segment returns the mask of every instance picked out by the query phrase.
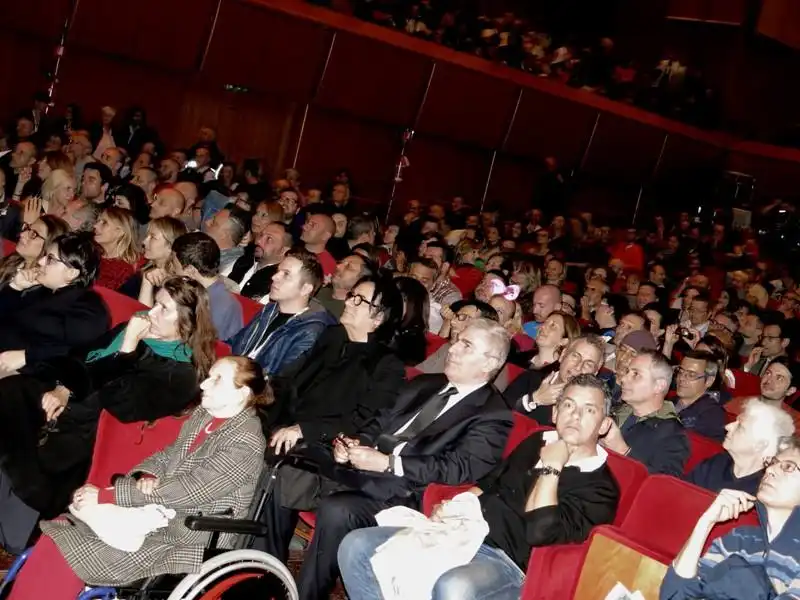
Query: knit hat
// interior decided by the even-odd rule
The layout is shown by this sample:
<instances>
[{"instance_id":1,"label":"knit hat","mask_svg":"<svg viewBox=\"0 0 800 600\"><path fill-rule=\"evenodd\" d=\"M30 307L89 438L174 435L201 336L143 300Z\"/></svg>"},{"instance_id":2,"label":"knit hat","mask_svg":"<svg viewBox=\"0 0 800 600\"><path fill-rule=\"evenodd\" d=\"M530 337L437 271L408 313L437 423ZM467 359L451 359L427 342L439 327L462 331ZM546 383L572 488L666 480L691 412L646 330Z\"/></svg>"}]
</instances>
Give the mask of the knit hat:
<instances>
[{"instance_id":1,"label":"knit hat","mask_svg":"<svg viewBox=\"0 0 800 600\"><path fill-rule=\"evenodd\" d=\"M642 330L638 330L630 333L622 340L622 344L627 346L638 352L645 350L657 350L657 343L651 334L647 331Z\"/></svg>"}]
</instances>

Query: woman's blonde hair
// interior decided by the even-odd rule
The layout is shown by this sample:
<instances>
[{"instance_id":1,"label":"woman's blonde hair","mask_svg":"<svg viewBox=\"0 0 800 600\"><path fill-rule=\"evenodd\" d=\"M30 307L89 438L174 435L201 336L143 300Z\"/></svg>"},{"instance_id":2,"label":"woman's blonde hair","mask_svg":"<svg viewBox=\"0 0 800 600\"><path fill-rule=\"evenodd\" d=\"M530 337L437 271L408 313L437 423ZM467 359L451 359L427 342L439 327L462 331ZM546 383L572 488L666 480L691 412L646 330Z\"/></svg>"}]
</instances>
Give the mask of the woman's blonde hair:
<instances>
[{"instance_id":1,"label":"woman's blonde hair","mask_svg":"<svg viewBox=\"0 0 800 600\"><path fill-rule=\"evenodd\" d=\"M161 234L165 240L171 247L177 238L187 233L187 226L181 221L173 217L160 217L149 222L147 229L148 234L155 231ZM180 264L173 255L166 263L165 268L169 275L175 275L180 273Z\"/></svg>"},{"instance_id":2,"label":"woman's blonde hair","mask_svg":"<svg viewBox=\"0 0 800 600\"><path fill-rule=\"evenodd\" d=\"M76 181L73 175L67 171L62 169L54 169L51 173L43 182L41 195L43 200L44 201L49 203L57 190L61 187L71 182L75 188L76 184Z\"/></svg>"},{"instance_id":3,"label":"woman's blonde hair","mask_svg":"<svg viewBox=\"0 0 800 600\"><path fill-rule=\"evenodd\" d=\"M130 264L134 264L139 260L137 227L135 219L133 215L130 211L116 207L108 207L102 211L101 216L105 215L109 222L119 227L121 230L120 236L115 245L114 258L118 258Z\"/></svg>"}]
</instances>

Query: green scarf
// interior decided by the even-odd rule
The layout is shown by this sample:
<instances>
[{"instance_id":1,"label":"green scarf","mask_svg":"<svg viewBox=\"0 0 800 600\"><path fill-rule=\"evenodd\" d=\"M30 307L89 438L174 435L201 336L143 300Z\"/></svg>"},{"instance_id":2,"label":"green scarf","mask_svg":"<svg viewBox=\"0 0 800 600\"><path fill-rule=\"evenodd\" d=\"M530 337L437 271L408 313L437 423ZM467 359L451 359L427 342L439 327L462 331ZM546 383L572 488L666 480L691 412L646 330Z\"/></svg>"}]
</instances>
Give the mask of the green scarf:
<instances>
[{"instance_id":1,"label":"green scarf","mask_svg":"<svg viewBox=\"0 0 800 600\"><path fill-rule=\"evenodd\" d=\"M190 348L182 341L166 341L154 339L144 339L143 342L156 354L162 357L180 362L190 363L192 359L192 353ZM107 347L103 349L91 351L87 356L87 362L92 362L119 352L123 341L126 329L124 327Z\"/></svg>"}]
</instances>

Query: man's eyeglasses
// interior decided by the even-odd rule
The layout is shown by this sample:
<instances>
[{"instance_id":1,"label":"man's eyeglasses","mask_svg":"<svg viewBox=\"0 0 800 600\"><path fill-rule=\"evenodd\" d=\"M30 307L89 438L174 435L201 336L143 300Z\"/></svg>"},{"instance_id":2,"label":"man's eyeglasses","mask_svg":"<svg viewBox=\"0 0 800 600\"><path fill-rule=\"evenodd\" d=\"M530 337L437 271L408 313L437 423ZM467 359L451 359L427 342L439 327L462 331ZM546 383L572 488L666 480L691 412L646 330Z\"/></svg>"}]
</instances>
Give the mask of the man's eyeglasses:
<instances>
[{"instance_id":1,"label":"man's eyeglasses","mask_svg":"<svg viewBox=\"0 0 800 600\"><path fill-rule=\"evenodd\" d=\"M363 295L351 292L348 292L346 298L352 300L355 307L359 306L363 303L367 304L373 308L378 308L379 306L368 299Z\"/></svg>"},{"instance_id":2,"label":"man's eyeglasses","mask_svg":"<svg viewBox=\"0 0 800 600\"><path fill-rule=\"evenodd\" d=\"M29 233L34 240L39 239L44 240L44 236L43 236L34 229L33 230L32 226L26 223L22 225L21 230L22 233Z\"/></svg>"},{"instance_id":3,"label":"man's eyeglasses","mask_svg":"<svg viewBox=\"0 0 800 600\"><path fill-rule=\"evenodd\" d=\"M678 367L675 372L677 378L690 381L696 381L702 379L706 377L705 373L698 374L695 372Z\"/></svg>"},{"instance_id":4,"label":"man's eyeglasses","mask_svg":"<svg viewBox=\"0 0 800 600\"><path fill-rule=\"evenodd\" d=\"M769 459L765 459L764 464L764 468L766 469L776 465L778 465L782 472L788 474L793 473L800 468L797 463L787 460L781 460L776 457L773 457Z\"/></svg>"},{"instance_id":5,"label":"man's eyeglasses","mask_svg":"<svg viewBox=\"0 0 800 600\"><path fill-rule=\"evenodd\" d=\"M474 317L475 316L469 314L463 313L457 313L455 316L456 319L461 322L473 319Z\"/></svg>"}]
</instances>

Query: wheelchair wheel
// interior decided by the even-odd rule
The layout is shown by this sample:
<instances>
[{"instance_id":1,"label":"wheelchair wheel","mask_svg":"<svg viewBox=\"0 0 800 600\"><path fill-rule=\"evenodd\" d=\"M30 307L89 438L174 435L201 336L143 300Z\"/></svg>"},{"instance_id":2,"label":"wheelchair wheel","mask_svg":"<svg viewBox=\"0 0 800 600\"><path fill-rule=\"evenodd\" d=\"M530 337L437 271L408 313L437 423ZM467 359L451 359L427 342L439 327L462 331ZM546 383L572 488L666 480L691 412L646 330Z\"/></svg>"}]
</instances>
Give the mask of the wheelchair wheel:
<instances>
[{"instance_id":1,"label":"wheelchair wheel","mask_svg":"<svg viewBox=\"0 0 800 600\"><path fill-rule=\"evenodd\" d=\"M293 578L286 566L273 556L257 550L235 550L217 556L204 562L199 573L188 575L179 583L169 596L167 600L230 600L258 598L265 600L298 600L298 592Z\"/></svg>"}]
</instances>

